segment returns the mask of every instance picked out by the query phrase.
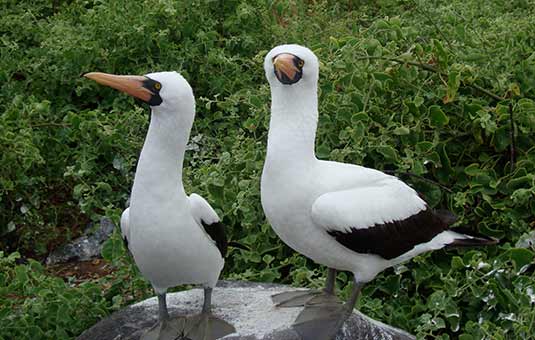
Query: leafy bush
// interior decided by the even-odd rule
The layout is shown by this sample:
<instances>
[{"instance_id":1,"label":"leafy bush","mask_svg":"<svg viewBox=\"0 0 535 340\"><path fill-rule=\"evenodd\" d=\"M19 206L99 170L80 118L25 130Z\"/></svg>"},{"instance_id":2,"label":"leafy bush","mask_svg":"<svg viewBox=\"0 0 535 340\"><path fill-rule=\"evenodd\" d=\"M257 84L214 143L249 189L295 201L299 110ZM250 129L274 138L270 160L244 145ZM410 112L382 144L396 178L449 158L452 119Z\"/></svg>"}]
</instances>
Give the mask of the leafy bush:
<instances>
[{"instance_id":1,"label":"leafy bush","mask_svg":"<svg viewBox=\"0 0 535 340\"><path fill-rule=\"evenodd\" d=\"M101 287L94 283L88 282L77 288L71 287L60 278L48 276L40 263L30 259L27 265L15 265L16 261L20 255L15 252L6 257L3 252L0 252L0 326L2 330L0 338L5 339L40 338L61 339L75 336L108 313L108 307L101 293Z\"/></svg>"},{"instance_id":2,"label":"leafy bush","mask_svg":"<svg viewBox=\"0 0 535 340\"><path fill-rule=\"evenodd\" d=\"M499 246L485 249L433 252L384 273L366 287L359 308L371 316L417 334L420 338L501 339L532 338L534 327L534 248L517 248L515 243L532 229L534 212L535 45L531 34L535 16L530 2L424 1L325 1L305 2L282 0L180 2L176 1L34 1L21 3L9 0L2 4L0 62L0 165L0 233L4 234L0 245L8 251L40 257L57 244L78 234L81 226L106 214L117 221L130 191L135 165L147 127L146 107L137 106L132 99L79 77L86 71L101 71L122 74L142 74L157 70L179 70L192 83L197 99L197 116L192 133L200 150L186 153L185 187L206 197L221 214L233 240L251 249L231 248L224 274L225 278L280 282L315 287L322 285L324 270L282 244L265 221L259 201L259 178L262 169L269 116L269 90L261 68L264 54L279 43L296 42L311 47L321 60L318 157L356 163L396 173L419 190L433 206L450 208L458 214L461 223L502 240ZM35 338L72 337L113 309L151 294L114 234L102 253L119 271L96 282L74 287L48 276L35 261L18 266L11 256L4 257L0 299L15 310L2 309L0 322L18 329L0 327L3 338L36 334ZM58 320L54 304L40 290L72 295L73 305L88 311L81 318L80 309L67 307L66 313L79 321L73 324ZM347 295L351 278L343 272L338 277L339 288ZM25 291L26 280L34 293ZM98 294L94 287L108 287Z\"/></svg>"}]
</instances>

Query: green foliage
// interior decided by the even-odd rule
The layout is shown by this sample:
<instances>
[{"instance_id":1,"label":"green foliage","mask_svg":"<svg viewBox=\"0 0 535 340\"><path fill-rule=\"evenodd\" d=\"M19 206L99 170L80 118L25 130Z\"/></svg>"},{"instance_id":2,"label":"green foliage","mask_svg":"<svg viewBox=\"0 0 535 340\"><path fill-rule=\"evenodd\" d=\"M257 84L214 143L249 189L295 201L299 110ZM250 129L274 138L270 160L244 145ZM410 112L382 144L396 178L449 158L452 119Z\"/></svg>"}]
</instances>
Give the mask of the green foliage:
<instances>
[{"instance_id":1,"label":"green foliage","mask_svg":"<svg viewBox=\"0 0 535 340\"><path fill-rule=\"evenodd\" d=\"M61 279L47 275L42 265L38 262L30 259L26 265L16 265L16 260L20 258L19 254L15 252L6 257L3 252L0 252L0 321L0 339L20 339L27 338L40 339L44 338L53 339L66 339L77 335L108 313L108 307L102 295L99 285L89 282L75 288Z\"/></svg>"},{"instance_id":2,"label":"green foliage","mask_svg":"<svg viewBox=\"0 0 535 340\"><path fill-rule=\"evenodd\" d=\"M197 99L197 116L192 133L199 150L187 153L184 176L187 190L204 195L222 216L232 239L251 250L231 248L224 274L225 278L280 282L318 288L323 282L324 270L282 244L265 220L259 200L259 178L262 170L269 119L269 89L264 79L262 64L265 53L278 43L295 42L311 47L321 60L318 157L359 164L395 172L415 187L433 206L453 209L462 224L503 240L499 246L485 249L433 252L382 274L365 288L359 307L368 315L417 334L420 338L499 339L534 338L534 248L519 249L514 245L531 230L535 213L535 101L534 8L529 1L372 1L200 1L6 1L2 5L0 59L0 222L1 246L8 251L41 256L59 242L77 235L81 226L106 214L117 221L129 193L137 159L147 127L147 112L130 98L79 77L86 71L101 71L122 74L141 74L157 70L178 70L192 83ZM36 261L17 266L14 255L0 257L0 338L60 338L73 337L108 312L151 294L148 285L139 275L115 233L102 252L118 271L98 281L75 286L49 276ZM352 280L347 273L339 273L338 285L347 295ZM515 123L515 164L511 164L511 113ZM62 321L58 309L70 317Z\"/></svg>"}]
</instances>

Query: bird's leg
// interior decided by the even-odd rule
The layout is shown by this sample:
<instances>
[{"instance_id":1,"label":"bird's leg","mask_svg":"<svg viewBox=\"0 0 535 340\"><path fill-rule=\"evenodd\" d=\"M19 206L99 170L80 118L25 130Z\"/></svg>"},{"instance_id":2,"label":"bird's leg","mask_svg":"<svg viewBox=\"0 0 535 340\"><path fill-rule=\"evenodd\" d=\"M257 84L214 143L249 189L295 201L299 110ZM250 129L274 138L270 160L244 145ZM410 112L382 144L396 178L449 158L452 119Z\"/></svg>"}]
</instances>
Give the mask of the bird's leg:
<instances>
[{"instance_id":1,"label":"bird's leg","mask_svg":"<svg viewBox=\"0 0 535 340\"><path fill-rule=\"evenodd\" d=\"M179 317L172 319L169 316L166 300L166 292L157 294L158 300L158 322L153 326L145 333L141 336L140 340L168 340L175 339L181 334L184 327L185 319L184 317Z\"/></svg>"},{"instance_id":2,"label":"bird's leg","mask_svg":"<svg viewBox=\"0 0 535 340\"><path fill-rule=\"evenodd\" d=\"M235 332L235 328L230 324L223 320L213 315L211 309L211 304L213 288L209 287L204 287L204 300L202 310L200 314L188 318L185 327L185 335L187 339L196 340L213 340L218 339Z\"/></svg>"},{"instance_id":3,"label":"bird's leg","mask_svg":"<svg viewBox=\"0 0 535 340\"><path fill-rule=\"evenodd\" d=\"M204 300L202 312L203 313L211 314L211 301L212 293L213 289L210 287L205 287L204 290Z\"/></svg>"},{"instance_id":4,"label":"bird's leg","mask_svg":"<svg viewBox=\"0 0 535 340\"><path fill-rule=\"evenodd\" d=\"M352 292L350 298L346 303L345 305L349 312L349 314L351 314L358 299L360 295L361 290L364 285L364 283L360 283L355 280Z\"/></svg>"},{"instance_id":5,"label":"bird's leg","mask_svg":"<svg viewBox=\"0 0 535 340\"><path fill-rule=\"evenodd\" d=\"M294 322L293 327L300 335L302 340L326 339L334 339L339 330L351 314L360 294L363 284L355 281L351 295L349 299L345 304L337 303L335 301L329 302L323 302L319 304L314 303L315 298L305 305L305 307L298 316Z\"/></svg>"},{"instance_id":6,"label":"bird's leg","mask_svg":"<svg viewBox=\"0 0 535 340\"><path fill-rule=\"evenodd\" d=\"M326 281L326 285L323 291L328 294L334 295L335 291L336 270L337 269L332 268L328 268L328 271Z\"/></svg>"},{"instance_id":7,"label":"bird's leg","mask_svg":"<svg viewBox=\"0 0 535 340\"><path fill-rule=\"evenodd\" d=\"M158 294L159 315L159 321L162 322L169 319L169 316L166 301L166 293L162 293L164 294Z\"/></svg>"}]
</instances>

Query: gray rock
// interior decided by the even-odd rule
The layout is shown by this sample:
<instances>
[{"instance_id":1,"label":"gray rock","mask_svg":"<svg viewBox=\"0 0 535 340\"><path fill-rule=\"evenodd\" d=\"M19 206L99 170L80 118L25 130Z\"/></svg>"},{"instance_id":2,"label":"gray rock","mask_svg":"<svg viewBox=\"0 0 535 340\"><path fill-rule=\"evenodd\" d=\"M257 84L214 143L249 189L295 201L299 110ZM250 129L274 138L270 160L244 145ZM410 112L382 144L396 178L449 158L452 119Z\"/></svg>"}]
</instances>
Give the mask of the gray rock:
<instances>
[{"instance_id":1,"label":"gray rock","mask_svg":"<svg viewBox=\"0 0 535 340\"><path fill-rule=\"evenodd\" d=\"M290 327L302 308L278 308L273 305L270 296L277 293L296 289L289 286L281 285L234 281L221 281L213 292L213 311L215 315L234 325L237 332L224 337L225 340L300 340L299 335ZM156 298L151 298L139 303L129 306L94 325L77 338L81 340L88 340L93 339L110 340L139 339L143 332L157 321L157 315L158 303ZM416 339L412 335L372 319L355 310L337 335L336 340L362 339L367 340L403 340ZM192 290L168 294L168 307L171 315L182 315L199 313L202 305L203 295L201 288Z\"/></svg>"},{"instance_id":2,"label":"gray rock","mask_svg":"<svg viewBox=\"0 0 535 340\"><path fill-rule=\"evenodd\" d=\"M100 256L103 243L107 240L112 233L114 228L113 222L108 217L102 217L99 224L95 229L91 223L86 229L83 236L75 239L69 243L62 246L56 249L47 257L46 262L47 265L51 265L59 263L63 263L73 261L86 261Z\"/></svg>"}]
</instances>

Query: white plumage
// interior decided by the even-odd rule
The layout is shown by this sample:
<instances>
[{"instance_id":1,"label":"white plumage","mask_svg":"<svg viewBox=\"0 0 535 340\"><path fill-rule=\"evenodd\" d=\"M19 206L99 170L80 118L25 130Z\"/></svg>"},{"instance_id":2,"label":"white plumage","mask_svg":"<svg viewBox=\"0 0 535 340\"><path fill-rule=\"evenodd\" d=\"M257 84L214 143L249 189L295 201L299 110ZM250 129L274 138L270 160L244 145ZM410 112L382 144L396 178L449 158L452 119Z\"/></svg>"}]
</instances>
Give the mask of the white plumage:
<instances>
[{"instance_id":1,"label":"white plumage","mask_svg":"<svg viewBox=\"0 0 535 340\"><path fill-rule=\"evenodd\" d=\"M185 193L182 182L182 165L186 146L194 118L195 106L192 89L184 78L175 72L160 72L146 76L163 84L160 95L164 100L161 105L153 106L149 130L137 166L127 218L121 218L128 221L128 227L122 227L126 232L129 248L142 274L150 281L157 293L161 294L169 288L182 284L199 284L209 287L214 287L224 264L222 255L199 223L203 217L209 220L205 222L215 222L219 220L216 213L203 198L195 194L189 197Z\"/></svg>"},{"instance_id":2,"label":"white plumage","mask_svg":"<svg viewBox=\"0 0 535 340\"><path fill-rule=\"evenodd\" d=\"M375 225L388 223L405 219L427 208L424 201L412 189L395 177L387 175L377 181L370 181L364 185L343 190L324 193L316 199L312 206L312 218L316 224L327 230L336 230L348 232L352 229L362 229L369 228Z\"/></svg>"},{"instance_id":3,"label":"white plumage","mask_svg":"<svg viewBox=\"0 0 535 340\"><path fill-rule=\"evenodd\" d=\"M214 224L220 221L219 217L215 211L203 197L193 192L189 197L189 201L191 209L192 214L200 227L203 228L202 223L209 225Z\"/></svg>"},{"instance_id":4,"label":"white plumage","mask_svg":"<svg viewBox=\"0 0 535 340\"><path fill-rule=\"evenodd\" d=\"M140 76L120 76L101 73L88 73L86 77L129 94L146 102L151 106L151 121L136 170L129 207L121 215L121 231L136 264L145 278L149 280L158 295L159 307L159 322L142 336L144 340L161 339L190 338L194 340L203 340L221 337L234 331L231 325L211 314L211 295L224 264L226 241L223 228L216 213L206 200L197 194L186 195L182 181L182 168L186 146L195 115L195 102L192 89L186 80L176 72L161 72ZM167 311L166 294L167 289L182 284L198 284L204 287L205 298L201 314L195 317L181 316L171 319ZM209 235L215 235L215 240Z\"/></svg>"},{"instance_id":5,"label":"white plumage","mask_svg":"<svg viewBox=\"0 0 535 340\"><path fill-rule=\"evenodd\" d=\"M278 236L292 248L319 263L335 269L350 271L355 274L355 280L361 283L369 281L386 268L404 261L425 251L441 248L460 239L476 239L470 236L446 230L448 226L426 204L413 189L395 177L376 170L349 164L317 160L314 150L318 118L317 87L319 64L315 55L307 48L296 45L281 45L270 51L265 58L264 67L271 90L271 116L266 159L261 180L261 193L262 205L266 216ZM383 235L390 240L383 244L376 235ZM417 225L430 220L434 225ZM411 244L411 237L419 241ZM399 237L399 245L394 241Z\"/></svg>"}]
</instances>

